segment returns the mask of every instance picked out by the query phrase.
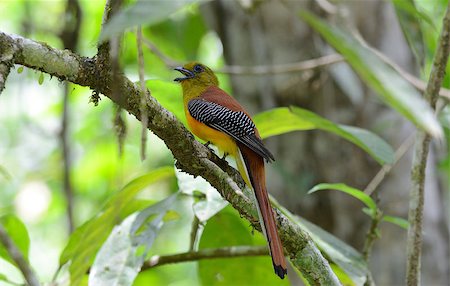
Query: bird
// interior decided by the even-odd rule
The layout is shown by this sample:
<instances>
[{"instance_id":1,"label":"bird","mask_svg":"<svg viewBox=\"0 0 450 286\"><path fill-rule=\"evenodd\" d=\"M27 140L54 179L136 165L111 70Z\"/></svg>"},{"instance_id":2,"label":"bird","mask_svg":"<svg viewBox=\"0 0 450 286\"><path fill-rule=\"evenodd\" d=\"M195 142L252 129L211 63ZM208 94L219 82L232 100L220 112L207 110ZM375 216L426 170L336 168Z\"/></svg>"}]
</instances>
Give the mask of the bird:
<instances>
[{"instance_id":1,"label":"bird","mask_svg":"<svg viewBox=\"0 0 450 286\"><path fill-rule=\"evenodd\" d=\"M210 68L198 62L191 62L174 69L184 75L173 80L181 83L184 109L188 125L192 133L209 144L214 144L226 156L228 155L234 157L238 169L247 186L253 189L255 197L262 231L267 240L275 273L282 279L287 273L286 260L284 256L282 244L278 234L274 213L270 204L265 179L265 161L270 162L274 161L274 156L264 145L257 129L248 112L232 97L220 88L218 79Z\"/></svg>"}]
</instances>

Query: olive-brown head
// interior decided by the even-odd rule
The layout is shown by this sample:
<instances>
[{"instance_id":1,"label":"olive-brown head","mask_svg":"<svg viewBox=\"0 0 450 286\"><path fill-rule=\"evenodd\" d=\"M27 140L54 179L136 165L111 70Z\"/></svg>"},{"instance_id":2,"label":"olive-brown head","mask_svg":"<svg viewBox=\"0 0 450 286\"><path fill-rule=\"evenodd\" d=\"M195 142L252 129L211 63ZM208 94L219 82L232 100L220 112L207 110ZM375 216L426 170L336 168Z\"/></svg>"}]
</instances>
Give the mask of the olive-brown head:
<instances>
[{"instance_id":1,"label":"olive-brown head","mask_svg":"<svg viewBox=\"0 0 450 286\"><path fill-rule=\"evenodd\" d=\"M195 91L195 93L200 93L210 86L218 86L219 83L217 78L211 69L204 65L200 63L196 62L186 63L183 67L177 67L174 69L180 72L185 76L173 80L181 83L184 93L188 92L190 93Z\"/></svg>"}]
</instances>

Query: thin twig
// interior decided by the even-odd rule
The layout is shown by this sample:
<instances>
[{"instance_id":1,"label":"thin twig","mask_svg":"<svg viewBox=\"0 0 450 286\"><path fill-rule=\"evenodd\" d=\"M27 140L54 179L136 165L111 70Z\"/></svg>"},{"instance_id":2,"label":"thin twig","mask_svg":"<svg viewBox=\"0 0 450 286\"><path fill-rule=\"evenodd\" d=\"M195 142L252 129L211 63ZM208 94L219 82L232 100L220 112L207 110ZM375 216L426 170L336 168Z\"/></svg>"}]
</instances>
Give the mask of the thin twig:
<instances>
[{"instance_id":1,"label":"thin twig","mask_svg":"<svg viewBox=\"0 0 450 286\"><path fill-rule=\"evenodd\" d=\"M260 75L271 74L290 73L303 71L317 68L337 63L344 61L344 59L341 55L337 54L332 54L317 58L288 64L271 65L251 66L226 66L223 68L216 71L217 73L236 74L234 75L245 74Z\"/></svg>"},{"instance_id":2,"label":"thin twig","mask_svg":"<svg viewBox=\"0 0 450 286\"><path fill-rule=\"evenodd\" d=\"M11 258L19 268L28 284L31 286L39 286L40 284L38 279L34 272L29 264L8 234L0 222L0 242L4 247Z\"/></svg>"},{"instance_id":3,"label":"thin twig","mask_svg":"<svg viewBox=\"0 0 450 286\"><path fill-rule=\"evenodd\" d=\"M203 249L199 251L193 252L189 252L171 255L163 256L152 256L149 260L145 262L141 270L142 271L159 266L167 264L184 262L195 261L206 259L233 258L237 257L260 256L264 256L269 254L267 246L236 246L234 247L228 247L212 249Z\"/></svg>"},{"instance_id":4,"label":"thin twig","mask_svg":"<svg viewBox=\"0 0 450 286\"><path fill-rule=\"evenodd\" d=\"M375 54L379 56L380 59L389 65L396 71L406 80L413 85L416 89L421 91L423 92L425 91L427 87L427 83L424 81L416 77L404 70L398 65L387 57L387 56L380 52L376 49L371 47L369 47ZM450 90L445 88L441 88L438 92L439 96L444 97L442 98L450 99Z\"/></svg>"},{"instance_id":5,"label":"thin twig","mask_svg":"<svg viewBox=\"0 0 450 286\"><path fill-rule=\"evenodd\" d=\"M200 221L196 215L195 214L191 225L190 242L189 251L193 251L196 250L197 240L198 234L201 227L202 227Z\"/></svg>"},{"instance_id":6,"label":"thin twig","mask_svg":"<svg viewBox=\"0 0 450 286\"><path fill-rule=\"evenodd\" d=\"M365 261L368 262L371 254L372 247L376 239L379 238L378 226L382 218L382 213L380 209L376 208L375 212L372 216L371 224L369 229L367 232L362 254Z\"/></svg>"},{"instance_id":7,"label":"thin twig","mask_svg":"<svg viewBox=\"0 0 450 286\"><path fill-rule=\"evenodd\" d=\"M229 74L261 75L270 74L291 73L304 71L321 67L341 62L345 60L340 54L332 54L317 58L288 64L253 66L242 66L236 65L230 66L226 66L221 69L214 71L218 73ZM426 83L422 80L404 70L398 65L378 50L370 46L364 41L362 37L356 37L362 44L373 52L384 62L390 66L417 89L424 92L426 88ZM181 63L170 58L161 51L149 40L144 37L143 41L146 46L158 57L162 60L167 67L171 68L182 65ZM450 89L441 88L439 95L444 98L450 100Z\"/></svg>"},{"instance_id":8,"label":"thin twig","mask_svg":"<svg viewBox=\"0 0 450 286\"><path fill-rule=\"evenodd\" d=\"M172 59L167 56L162 52L149 40L145 38L142 39L143 42L152 53L153 53L164 62L165 65L170 68L174 68L174 67L182 65L181 63Z\"/></svg>"},{"instance_id":9,"label":"thin twig","mask_svg":"<svg viewBox=\"0 0 450 286\"><path fill-rule=\"evenodd\" d=\"M415 134L411 134L408 138L404 140L397 150L395 152L394 156L394 160L392 164L385 164L373 178L367 186L364 191L369 196L373 194L373 193L378 187L385 177L397 163L413 145L415 136Z\"/></svg>"},{"instance_id":10,"label":"thin twig","mask_svg":"<svg viewBox=\"0 0 450 286\"><path fill-rule=\"evenodd\" d=\"M315 0L315 1L321 9L328 13L329 14L336 14L338 10L337 6L331 3L327 0Z\"/></svg>"},{"instance_id":11,"label":"thin twig","mask_svg":"<svg viewBox=\"0 0 450 286\"><path fill-rule=\"evenodd\" d=\"M142 46L142 31L141 26L138 26L136 34L137 47L138 55L138 67L139 79L141 91L141 104L140 102L141 122L142 126L141 133L141 151L140 149L141 157L141 161L145 160L146 156L147 129L148 122L147 121L146 95L147 92L145 84L145 67L143 51Z\"/></svg>"},{"instance_id":12,"label":"thin twig","mask_svg":"<svg viewBox=\"0 0 450 286\"><path fill-rule=\"evenodd\" d=\"M422 246L422 231L423 219L424 197L425 171L431 138L428 134L421 130L417 130L417 134L411 173L412 186L410 194L409 214L408 217L409 224L407 244L407 260L406 285L420 285L420 270ZM443 21L442 30L439 39L436 53L434 57L433 64L429 80L424 95L425 100L427 100L432 108L435 109L439 91L444 77L450 50L450 4L449 2Z\"/></svg>"},{"instance_id":13,"label":"thin twig","mask_svg":"<svg viewBox=\"0 0 450 286\"><path fill-rule=\"evenodd\" d=\"M317 58L288 64L252 66L238 66L240 65L226 66L223 69L215 70L216 73L231 74L236 74L261 75L270 74L287 73L300 72L325 66L344 61L344 58L340 55L336 54L332 54ZM162 60L167 67L172 68L183 64L168 57L162 52L148 39L144 38L143 41L146 46L158 57Z\"/></svg>"}]
</instances>

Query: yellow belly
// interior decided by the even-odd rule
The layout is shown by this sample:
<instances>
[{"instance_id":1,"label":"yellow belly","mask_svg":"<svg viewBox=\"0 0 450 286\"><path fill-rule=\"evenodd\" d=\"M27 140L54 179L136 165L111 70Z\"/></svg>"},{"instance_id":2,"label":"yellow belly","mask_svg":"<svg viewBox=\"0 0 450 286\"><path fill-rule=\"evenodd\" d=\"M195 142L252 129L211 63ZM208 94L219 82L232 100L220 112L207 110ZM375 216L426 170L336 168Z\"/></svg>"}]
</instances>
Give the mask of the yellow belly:
<instances>
[{"instance_id":1,"label":"yellow belly","mask_svg":"<svg viewBox=\"0 0 450 286\"><path fill-rule=\"evenodd\" d=\"M249 175L246 169L245 164L242 159L242 156L239 151L235 140L226 134L209 127L206 125L196 120L186 111L186 116L189 128L191 129L192 133L204 141L208 141L218 147L220 152L227 154L231 156L236 160L236 164L241 175L248 186L252 187L250 182Z\"/></svg>"},{"instance_id":2,"label":"yellow belly","mask_svg":"<svg viewBox=\"0 0 450 286\"><path fill-rule=\"evenodd\" d=\"M186 111L186 116L189 127L194 135L205 141L208 141L218 147L221 152L234 156L236 155L237 147L235 141L231 137L224 133L211 128L204 124L196 120Z\"/></svg>"}]
</instances>

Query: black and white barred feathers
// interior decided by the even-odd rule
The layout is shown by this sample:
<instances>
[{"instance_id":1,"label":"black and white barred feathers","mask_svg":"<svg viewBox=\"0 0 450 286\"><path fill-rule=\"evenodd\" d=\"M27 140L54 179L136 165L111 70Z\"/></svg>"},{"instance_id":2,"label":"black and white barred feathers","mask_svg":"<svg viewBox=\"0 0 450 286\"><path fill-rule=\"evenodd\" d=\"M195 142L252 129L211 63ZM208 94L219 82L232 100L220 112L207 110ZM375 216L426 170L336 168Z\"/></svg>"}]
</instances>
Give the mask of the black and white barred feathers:
<instances>
[{"instance_id":1,"label":"black and white barred feathers","mask_svg":"<svg viewBox=\"0 0 450 286\"><path fill-rule=\"evenodd\" d=\"M201 99L193 99L188 102L188 110L191 116L195 119L214 129L221 131L227 134L237 141L243 144L265 159L269 162L274 160L273 156L267 148L265 148L261 140L256 136L255 129L255 125L251 119L243 111L233 111L221 105Z\"/></svg>"}]
</instances>

